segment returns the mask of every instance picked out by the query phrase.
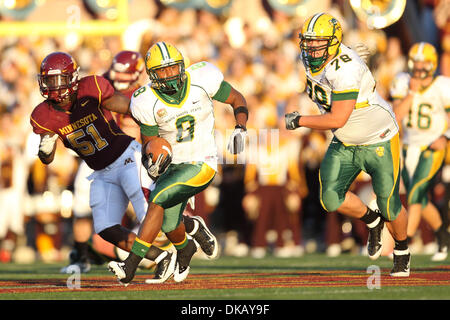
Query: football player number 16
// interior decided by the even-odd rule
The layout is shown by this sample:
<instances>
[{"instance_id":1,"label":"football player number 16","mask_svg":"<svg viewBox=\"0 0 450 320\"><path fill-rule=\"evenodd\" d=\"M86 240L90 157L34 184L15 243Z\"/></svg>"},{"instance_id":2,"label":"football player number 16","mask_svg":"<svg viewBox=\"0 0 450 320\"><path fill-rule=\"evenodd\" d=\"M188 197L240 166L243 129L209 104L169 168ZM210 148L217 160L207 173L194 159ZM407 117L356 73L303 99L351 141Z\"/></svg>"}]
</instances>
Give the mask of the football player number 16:
<instances>
[{"instance_id":1,"label":"football player number 16","mask_svg":"<svg viewBox=\"0 0 450 320\"><path fill-rule=\"evenodd\" d=\"M85 156L93 155L96 151L99 151L106 147L108 143L105 139L101 137L98 131L94 125L90 124L85 128L85 132L83 129L79 129L66 136L67 140L69 141L72 146ZM86 136L86 133L94 140L94 144L90 141L81 141L79 140Z\"/></svg>"}]
</instances>

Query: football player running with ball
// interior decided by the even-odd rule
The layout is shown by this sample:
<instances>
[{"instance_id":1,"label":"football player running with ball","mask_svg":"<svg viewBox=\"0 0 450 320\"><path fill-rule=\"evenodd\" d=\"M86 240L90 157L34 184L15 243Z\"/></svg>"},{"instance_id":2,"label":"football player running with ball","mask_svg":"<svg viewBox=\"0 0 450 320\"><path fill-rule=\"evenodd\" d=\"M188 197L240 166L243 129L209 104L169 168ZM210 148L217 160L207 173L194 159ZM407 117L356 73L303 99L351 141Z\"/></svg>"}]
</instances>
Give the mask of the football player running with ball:
<instances>
[{"instance_id":1,"label":"football player running with ball","mask_svg":"<svg viewBox=\"0 0 450 320\"><path fill-rule=\"evenodd\" d=\"M139 262L146 254L160 229L164 232L177 250L177 260L174 276L176 282L182 281L188 276L190 261L197 249L195 242L187 236L188 225L193 223L182 216L188 200L206 188L212 182L217 170L217 150L214 134L214 120L213 99L233 106L237 125L231 136L228 150L236 155L244 150L248 113L245 97L224 80L223 74L213 65L204 61L194 64L185 70L184 57L174 46L165 42L158 42L151 47L145 57L146 70L151 82L135 91L131 100L130 108L133 116L140 124L144 150L147 143L159 135L170 143L173 152L171 162L163 159L154 163L142 152L143 163L151 177L156 178L155 189L151 192L147 214L141 226L131 252L125 262L110 262L109 268L123 284L128 284L133 278ZM202 246L206 254L213 257L217 254L216 250L208 254Z\"/></svg>"},{"instance_id":2,"label":"football player running with ball","mask_svg":"<svg viewBox=\"0 0 450 320\"><path fill-rule=\"evenodd\" d=\"M432 261L441 261L446 259L449 243L449 234L438 210L429 199L429 192L433 185L433 181L444 163L447 140L450 135L448 126L450 115L450 78L443 76L434 76L438 63L438 56L436 50L430 43L420 42L413 45L409 51L408 58L408 73L398 73L391 85L390 91L397 120L402 123L403 133L403 154L404 164L402 172L402 177L407 191L408 211L408 225L407 234L409 239L413 237L417 230L422 216L432 228L435 233L438 245L438 250L432 257Z\"/></svg>"},{"instance_id":3,"label":"football player running with ball","mask_svg":"<svg viewBox=\"0 0 450 320\"><path fill-rule=\"evenodd\" d=\"M41 138L38 155L43 164L49 164L54 160L57 138L61 139L65 147L73 150L94 171L88 178L92 180L90 188L90 205L92 212L95 233L99 234L105 240L126 251L130 251L136 235L129 230L121 226L121 221L130 200L139 221L143 220L148 206L142 188L149 188L153 181L144 173L140 175L139 168L141 145L133 138L125 134L117 125L110 111L128 113L130 99L115 90L105 78L93 75L79 79L79 66L69 54L62 52L56 52L47 56L40 65L39 83L41 94L47 99L34 108L30 120L34 133L39 134ZM158 263L155 280L163 281L172 275L177 256L153 246L145 257Z\"/></svg>"},{"instance_id":4,"label":"football player running with ball","mask_svg":"<svg viewBox=\"0 0 450 320\"><path fill-rule=\"evenodd\" d=\"M299 35L300 41L301 57L306 69L307 79L307 92L312 100L316 103L321 111L321 115L301 115L296 111L285 115L286 128L290 130L302 127L320 130L332 130L334 136L322 161L319 173L320 191L320 202L327 212L337 211L352 218L358 218L367 224L369 230L368 251L370 259L376 259L380 256L382 248L382 233L385 222L395 241L394 256L394 266L389 275L407 277L410 273L410 255L406 236L407 220L406 212L401 203L399 194L400 176L400 157L399 130L393 111L389 104L380 97L375 88L375 81L367 66L354 51L342 44L342 29L337 19L327 13L318 13L309 18L303 26ZM348 190L352 182L362 170L371 175L373 188L377 198L378 210L373 210L363 203L360 198Z\"/></svg>"}]
</instances>

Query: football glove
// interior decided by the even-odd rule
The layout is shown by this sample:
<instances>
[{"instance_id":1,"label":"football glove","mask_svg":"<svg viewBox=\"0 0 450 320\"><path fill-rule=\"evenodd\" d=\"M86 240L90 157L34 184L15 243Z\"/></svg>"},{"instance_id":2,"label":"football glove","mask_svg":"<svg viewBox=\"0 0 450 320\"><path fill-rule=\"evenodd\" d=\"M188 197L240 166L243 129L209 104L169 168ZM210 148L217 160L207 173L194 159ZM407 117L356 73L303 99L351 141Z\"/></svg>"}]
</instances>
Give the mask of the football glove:
<instances>
[{"instance_id":1,"label":"football glove","mask_svg":"<svg viewBox=\"0 0 450 320\"><path fill-rule=\"evenodd\" d=\"M285 117L286 129L291 130L293 130L300 127L299 122L299 120L301 116L297 111L294 111L294 112L286 114L285 113Z\"/></svg>"},{"instance_id":2,"label":"football glove","mask_svg":"<svg viewBox=\"0 0 450 320\"><path fill-rule=\"evenodd\" d=\"M369 60L371 54L369 49L365 44L361 43L356 43L350 48L355 51L363 61L367 64Z\"/></svg>"},{"instance_id":3,"label":"football glove","mask_svg":"<svg viewBox=\"0 0 450 320\"><path fill-rule=\"evenodd\" d=\"M165 158L163 154L159 154L155 163L153 163L152 158L152 154L146 155L148 154L143 153L141 161L149 176L151 179L155 180L162 174L166 171L172 160L171 154L167 154Z\"/></svg>"},{"instance_id":4,"label":"football glove","mask_svg":"<svg viewBox=\"0 0 450 320\"><path fill-rule=\"evenodd\" d=\"M59 135L55 134L52 136L51 136L47 134L41 139L39 147L39 152L40 152L47 156L51 154L54 148L55 143L58 138L58 136Z\"/></svg>"},{"instance_id":5,"label":"football glove","mask_svg":"<svg viewBox=\"0 0 450 320\"><path fill-rule=\"evenodd\" d=\"M238 154L244 151L247 133L247 131L245 127L241 125L236 125L234 130L231 135L230 138L227 148L230 153L234 154Z\"/></svg>"}]
</instances>

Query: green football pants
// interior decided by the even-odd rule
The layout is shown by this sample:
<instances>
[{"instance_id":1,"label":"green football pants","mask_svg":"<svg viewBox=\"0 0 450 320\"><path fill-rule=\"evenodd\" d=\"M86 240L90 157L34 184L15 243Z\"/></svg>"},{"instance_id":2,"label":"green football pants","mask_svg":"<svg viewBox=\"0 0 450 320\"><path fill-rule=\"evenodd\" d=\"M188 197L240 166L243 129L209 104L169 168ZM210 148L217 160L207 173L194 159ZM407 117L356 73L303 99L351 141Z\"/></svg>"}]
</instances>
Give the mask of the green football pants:
<instances>
[{"instance_id":1,"label":"green football pants","mask_svg":"<svg viewBox=\"0 0 450 320\"><path fill-rule=\"evenodd\" d=\"M441 150L437 151L429 149L425 149L420 154L418 162L414 172L409 172L404 164L402 171L402 176L407 192L408 198L408 205L421 203L424 208L428 203L428 192L432 184L433 179L437 174L444 163L445 155L445 150ZM403 157L406 162L407 147L403 147Z\"/></svg>"},{"instance_id":2,"label":"green football pants","mask_svg":"<svg viewBox=\"0 0 450 320\"><path fill-rule=\"evenodd\" d=\"M336 211L344 201L346 193L352 183L362 170L371 176L373 189L377 199L377 204L384 218L390 221L395 220L401 209L401 202L399 194L400 176L400 153L399 136L398 134L389 141L370 145L351 145L347 146L334 137L321 164L319 172L320 190L320 201L325 210L329 212Z\"/></svg>"},{"instance_id":3,"label":"green football pants","mask_svg":"<svg viewBox=\"0 0 450 320\"><path fill-rule=\"evenodd\" d=\"M166 233L175 230L181 222L183 213L189 199L202 191L211 183L216 173L213 169L203 162L190 163L171 164L168 168L166 172L159 177L156 183L155 188L151 193L149 201L150 201L164 208L164 216L161 230Z\"/></svg>"}]
</instances>

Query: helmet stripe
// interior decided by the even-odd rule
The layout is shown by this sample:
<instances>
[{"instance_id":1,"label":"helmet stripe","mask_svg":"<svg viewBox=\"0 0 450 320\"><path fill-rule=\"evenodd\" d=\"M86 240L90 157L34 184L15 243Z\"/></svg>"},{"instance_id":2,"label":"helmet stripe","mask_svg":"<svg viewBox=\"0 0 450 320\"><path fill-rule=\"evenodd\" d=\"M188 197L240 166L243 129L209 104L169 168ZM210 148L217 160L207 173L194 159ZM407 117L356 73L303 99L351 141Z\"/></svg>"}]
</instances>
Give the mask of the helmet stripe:
<instances>
[{"instance_id":1,"label":"helmet stripe","mask_svg":"<svg viewBox=\"0 0 450 320\"><path fill-rule=\"evenodd\" d=\"M417 50L415 54L414 55L414 59L416 60L420 60L420 61L425 59L424 51L425 47L425 43L424 42L420 42L419 44L418 42Z\"/></svg>"},{"instance_id":2,"label":"helmet stripe","mask_svg":"<svg viewBox=\"0 0 450 320\"><path fill-rule=\"evenodd\" d=\"M424 42L420 42L419 45L417 54L423 56L424 54L425 44Z\"/></svg>"},{"instance_id":3,"label":"helmet stripe","mask_svg":"<svg viewBox=\"0 0 450 320\"><path fill-rule=\"evenodd\" d=\"M313 32L314 28L314 26L316 22L324 13L317 13L310 21L308 25L307 31L309 32Z\"/></svg>"},{"instance_id":4,"label":"helmet stripe","mask_svg":"<svg viewBox=\"0 0 450 320\"><path fill-rule=\"evenodd\" d=\"M160 49L162 57L164 61L170 59L170 56L167 48L164 42L158 42L157 44L159 49Z\"/></svg>"},{"instance_id":5,"label":"helmet stripe","mask_svg":"<svg viewBox=\"0 0 450 320\"><path fill-rule=\"evenodd\" d=\"M163 47L164 45L165 50L167 53L167 57L170 59L171 58L169 49L164 41L163 43L162 41Z\"/></svg>"}]
</instances>

